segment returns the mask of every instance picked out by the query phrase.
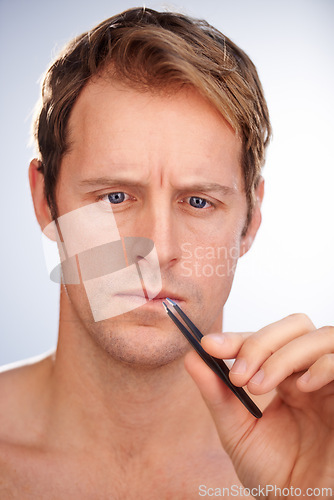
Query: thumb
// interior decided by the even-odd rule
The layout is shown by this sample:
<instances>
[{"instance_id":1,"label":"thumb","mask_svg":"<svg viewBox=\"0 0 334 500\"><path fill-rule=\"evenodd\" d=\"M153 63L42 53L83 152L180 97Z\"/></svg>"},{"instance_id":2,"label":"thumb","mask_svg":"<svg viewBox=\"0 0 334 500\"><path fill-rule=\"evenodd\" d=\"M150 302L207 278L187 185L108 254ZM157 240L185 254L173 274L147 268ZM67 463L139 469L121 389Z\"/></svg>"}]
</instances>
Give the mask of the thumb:
<instances>
[{"instance_id":1,"label":"thumb","mask_svg":"<svg viewBox=\"0 0 334 500\"><path fill-rule=\"evenodd\" d=\"M258 423L258 419L255 419L232 392L206 364L195 351L190 351L185 358L185 368L198 386L203 398L209 409L215 423L220 439L225 450L232 459L240 452L239 447L245 445L245 439L248 441L247 448L255 438L255 435L252 439L251 433Z\"/></svg>"}]
</instances>

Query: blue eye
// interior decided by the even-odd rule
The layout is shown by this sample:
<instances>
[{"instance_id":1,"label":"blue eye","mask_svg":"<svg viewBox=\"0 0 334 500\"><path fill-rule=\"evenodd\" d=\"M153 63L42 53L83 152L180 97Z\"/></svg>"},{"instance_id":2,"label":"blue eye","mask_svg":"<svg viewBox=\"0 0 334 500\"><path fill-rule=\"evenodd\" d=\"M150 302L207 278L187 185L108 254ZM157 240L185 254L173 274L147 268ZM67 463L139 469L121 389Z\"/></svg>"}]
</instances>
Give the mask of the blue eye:
<instances>
[{"instance_id":1,"label":"blue eye","mask_svg":"<svg viewBox=\"0 0 334 500\"><path fill-rule=\"evenodd\" d=\"M125 193L123 192L113 192L115 193L110 193L107 195L109 203L116 204L122 203L125 199Z\"/></svg>"},{"instance_id":2,"label":"blue eye","mask_svg":"<svg viewBox=\"0 0 334 500\"><path fill-rule=\"evenodd\" d=\"M195 208L197 208L201 209L205 207L208 202L206 201L208 200L195 196L193 196L189 198L189 204Z\"/></svg>"}]
</instances>

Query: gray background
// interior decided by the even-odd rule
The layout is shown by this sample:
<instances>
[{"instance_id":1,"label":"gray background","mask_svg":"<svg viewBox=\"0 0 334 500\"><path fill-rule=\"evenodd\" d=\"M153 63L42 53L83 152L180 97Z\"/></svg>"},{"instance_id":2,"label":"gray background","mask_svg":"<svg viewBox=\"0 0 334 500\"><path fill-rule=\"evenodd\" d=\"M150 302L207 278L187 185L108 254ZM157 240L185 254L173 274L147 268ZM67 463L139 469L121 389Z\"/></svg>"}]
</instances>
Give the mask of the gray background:
<instances>
[{"instance_id":1,"label":"gray background","mask_svg":"<svg viewBox=\"0 0 334 500\"><path fill-rule=\"evenodd\" d=\"M330 0L231 0L213 1L186 0L173 3L145 2L146 7L175 10L206 19L220 29L247 52L257 65L269 105L274 131L274 139L270 148L264 174L266 181L266 198L263 208L263 224L251 252L241 259L225 315L224 328L228 330L253 330L293 312L306 312L318 326L334 323L333 292L334 275L333 252L334 245L333 226L334 203L333 188L333 90L334 86L333 53L334 32L333 27L334 2ZM1 170L1 263L0 302L1 312L0 365L40 354L56 344L59 286L49 281L45 267L39 228L35 220L28 186L27 169L35 150L29 144L29 132L33 108L39 96L39 80L51 57L72 37L90 28L105 18L136 5L133 1L77 0L40 1L0 0Z\"/></svg>"}]
</instances>

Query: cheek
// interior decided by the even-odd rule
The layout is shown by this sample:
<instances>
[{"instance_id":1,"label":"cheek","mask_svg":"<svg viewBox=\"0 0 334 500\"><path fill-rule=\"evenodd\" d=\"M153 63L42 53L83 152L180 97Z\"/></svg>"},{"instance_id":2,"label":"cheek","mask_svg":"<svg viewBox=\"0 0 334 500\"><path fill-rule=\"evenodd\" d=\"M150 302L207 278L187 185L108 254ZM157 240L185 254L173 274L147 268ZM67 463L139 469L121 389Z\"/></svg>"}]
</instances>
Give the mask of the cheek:
<instances>
[{"instance_id":1,"label":"cheek","mask_svg":"<svg viewBox=\"0 0 334 500\"><path fill-rule=\"evenodd\" d=\"M217 237L207 238L201 240L184 242L181 247L182 251L182 256L180 265L182 277L191 279L203 284L203 286L207 285L209 294L217 294L217 292L228 293L231 287L237 263L240 253L240 238L234 234Z\"/></svg>"}]
</instances>

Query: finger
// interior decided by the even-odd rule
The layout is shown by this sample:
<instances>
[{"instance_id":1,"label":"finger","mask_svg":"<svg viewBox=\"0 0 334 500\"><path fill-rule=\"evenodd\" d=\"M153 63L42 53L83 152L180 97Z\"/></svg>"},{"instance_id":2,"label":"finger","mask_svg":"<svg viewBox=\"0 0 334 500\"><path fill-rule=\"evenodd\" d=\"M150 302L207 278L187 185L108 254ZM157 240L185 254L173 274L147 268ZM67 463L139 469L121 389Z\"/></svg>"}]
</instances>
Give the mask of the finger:
<instances>
[{"instance_id":1,"label":"finger","mask_svg":"<svg viewBox=\"0 0 334 500\"><path fill-rule=\"evenodd\" d=\"M293 314L281 320L271 324L263 328L246 339L238 352L236 360L230 371L230 378L233 384L240 386L244 386L259 369L264 362L276 352L294 339L301 337L310 332L314 331L315 327L310 319L305 314Z\"/></svg>"},{"instance_id":2,"label":"finger","mask_svg":"<svg viewBox=\"0 0 334 500\"><path fill-rule=\"evenodd\" d=\"M225 332L223 333L211 333L204 336L201 340L201 344L204 349L211 355L221 359L228 359L235 358L243 344L245 340L249 337L255 333L253 332Z\"/></svg>"},{"instance_id":3,"label":"finger","mask_svg":"<svg viewBox=\"0 0 334 500\"><path fill-rule=\"evenodd\" d=\"M325 386L334 380L334 353L329 353L331 354L326 354L321 357L297 380L297 385L298 389L304 392L310 392L318 390Z\"/></svg>"},{"instance_id":4,"label":"finger","mask_svg":"<svg viewBox=\"0 0 334 500\"><path fill-rule=\"evenodd\" d=\"M317 360L324 355L334 352L334 336L332 330L333 327L324 327L316 331L295 339L290 342L277 351L268 359L263 364L260 369L249 381L247 385L250 392L254 394L261 394L270 391L276 387L284 380L291 375L309 368Z\"/></svg>"},{"instance_id":5,"label":"finger","mask_svg":"<svg viewBox=\"0 0 334 500\"><path fill-rule=\"evenodd\" d=\"M213 418L223 446L227 452L231 455L241 436L245 435L256 425L256 421L253 417L237 398L212 371L199 356L196 352L192 351L185 356L185 367L199 388L203 398L207 405Z\"/></svg>"}]
</instances>

